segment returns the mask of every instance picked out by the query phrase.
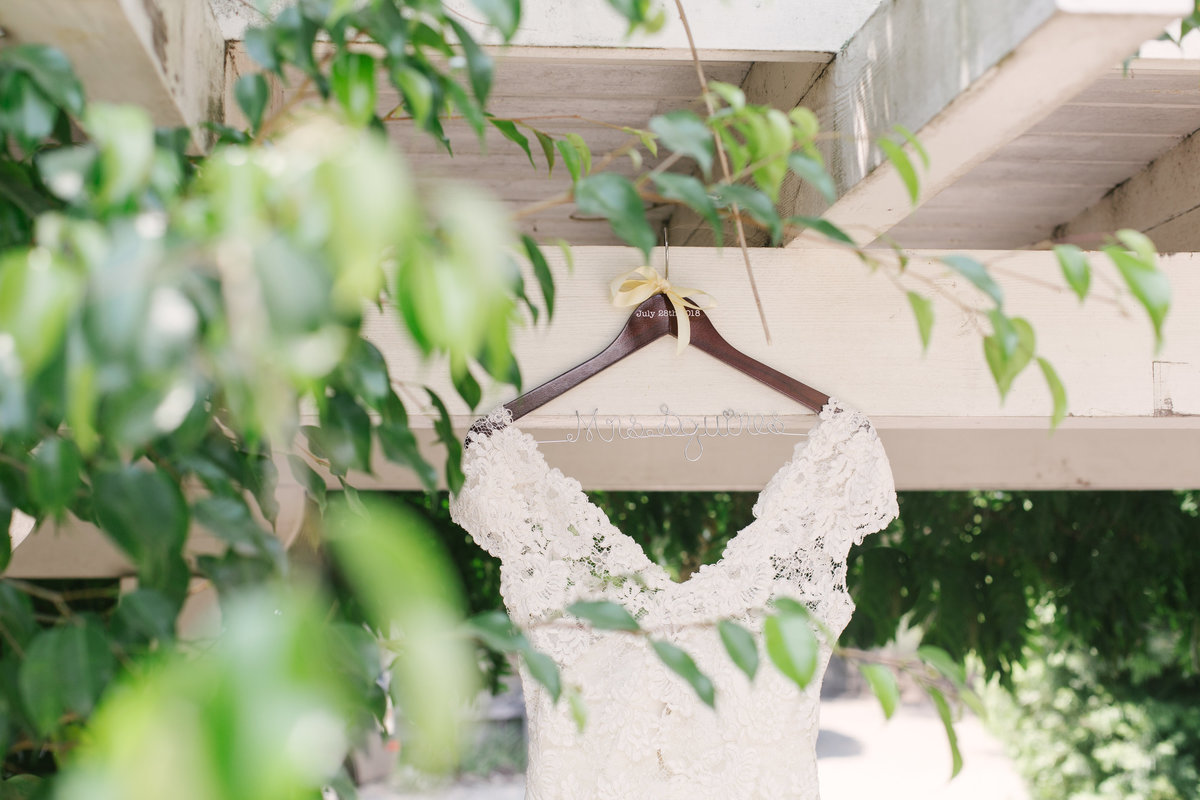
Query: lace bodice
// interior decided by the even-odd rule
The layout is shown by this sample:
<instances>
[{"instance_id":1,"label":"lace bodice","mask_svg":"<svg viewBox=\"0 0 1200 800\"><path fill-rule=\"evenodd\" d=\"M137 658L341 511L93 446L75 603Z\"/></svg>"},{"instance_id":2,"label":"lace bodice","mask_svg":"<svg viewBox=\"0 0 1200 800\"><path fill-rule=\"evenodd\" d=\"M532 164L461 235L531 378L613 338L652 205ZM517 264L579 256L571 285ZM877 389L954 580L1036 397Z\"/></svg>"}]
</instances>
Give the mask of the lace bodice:
<instances>
[{"instance_id":1,"label":"lace bodice","mask_svg":"<svg viewBox=\"0 0 1200 800\"><path fill-rule=\"evenodd\" d=\"M466 483L450 503L451 516L487 551L501 559L501 589L511 618L526 631L533 645L556 660L566 683L579 687L587 712L587 726L580 732L564 702L555 706L547 692L523 674L530 733L526 800L815 800L818 796L815 753L820 685L830 654L823 644L816 679L802 692L765 660L752 683L728 658L712 623L728 617L751 629L761 643L762 616L776 596L800 600L833 631L841 632L854 609L845 586L846 556L851 544L886 526L898 513L890 466L876 433L865 416L830 400L810 432L760 494L753 510L755 519L729 542L720 562L702 567L683 583L676 583L587 498L578 482L547 465L533 438L513 425L502 407L487 419L494 432L470 434L463 462ZM625 606L651 634L685 649L717 686L716 710L704 705L686 682L663 666L644 638L562 623L544 624L576 600L612 600Z\"/></svg>"}]
</instances>

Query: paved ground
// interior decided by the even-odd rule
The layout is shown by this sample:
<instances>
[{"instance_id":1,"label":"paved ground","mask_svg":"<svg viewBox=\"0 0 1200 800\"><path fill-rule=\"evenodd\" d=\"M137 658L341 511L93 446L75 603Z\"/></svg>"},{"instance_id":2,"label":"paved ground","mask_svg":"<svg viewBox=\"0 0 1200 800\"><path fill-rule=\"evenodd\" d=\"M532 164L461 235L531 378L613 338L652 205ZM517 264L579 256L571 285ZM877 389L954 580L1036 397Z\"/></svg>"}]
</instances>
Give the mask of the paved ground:
<instances>
[{"instance_id":1,"label":"paved ground","mask_svg":"<svg viewBox=\"0 0 1200 800\"><path fill-rule=\"evenodd\" d=\"M1028 795L1000 746L973 716L962 720L956 727L964 760L964 770L950 782L951 761L945 735L933 706L909 704L898 709L891 721L885 721L876 700L865 698L834 698L821 702L822 730L817 746L822 800L969 800L1028 800ZM524 783L520 776L458 785L442 793L400 794L379 786L363 789L362 800L524 800Z\"/></svg>"}]
</instances>

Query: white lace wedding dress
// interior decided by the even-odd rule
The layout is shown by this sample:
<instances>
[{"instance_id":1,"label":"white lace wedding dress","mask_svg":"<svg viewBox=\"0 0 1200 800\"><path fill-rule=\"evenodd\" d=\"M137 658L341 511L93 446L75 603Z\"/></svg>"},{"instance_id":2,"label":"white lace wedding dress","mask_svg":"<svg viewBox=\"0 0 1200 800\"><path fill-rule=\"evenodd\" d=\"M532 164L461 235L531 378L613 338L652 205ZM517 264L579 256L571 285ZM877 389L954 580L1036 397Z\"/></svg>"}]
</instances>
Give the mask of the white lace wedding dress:
<instances>
[{"instance_id":1,"label":"white lace wedding dress","mask_svg":"<svg viewBox=\"0 0 1200 800\"><path fill-rule=\"evenodd\" d=\"M753 683L731 662L712 623L726 617L752 629L761 646L762 617L775 597L795 597L837 633L848 623L853 607L845 587L846 557L851 544L886 526L898 513L891 468L875 431L865 417L830 400L810 432L758 496L753 521L730 541L719 563L699 568L686 582L676 583L587 499L578 482L548 467L533 438L511 424L503 407L487 418L499 431L470 434L463 462L466 483L451 503L451 515L485 549L502 560L502 592L512 619L526 631L533 645L557 661L566 684L579 686L588 717L581 733L564 701L555 705L546 691L523 673L530 729L526 800L814 800L819 797L815 753L820 685L830 654L823 645L816 678L802 692L763 657ZM704 704L684 680L663 666L643 636L593 630L568 618L541 625L580 599L616 601L630 611L645 630L686 650L717 687L715 710Z\"/></svg>"}]
</instances>

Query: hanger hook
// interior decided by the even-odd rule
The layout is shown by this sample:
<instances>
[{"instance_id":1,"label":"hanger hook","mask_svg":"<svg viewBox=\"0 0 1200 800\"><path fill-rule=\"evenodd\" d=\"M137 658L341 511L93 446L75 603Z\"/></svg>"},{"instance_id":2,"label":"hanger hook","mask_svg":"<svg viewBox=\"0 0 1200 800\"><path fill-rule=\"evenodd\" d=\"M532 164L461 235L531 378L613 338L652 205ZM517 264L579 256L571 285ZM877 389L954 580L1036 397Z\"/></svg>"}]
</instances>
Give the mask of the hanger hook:
<instances>
[{"instance_id":1,"label":"hanger hook","mask_svg":"<svg viewBox=\"0 0 1200 800\"><path fill-rule=\"evenodd\" d=\"M668 227L664 225L663 230L664 252L664 279L669 279L669 248Z\"/></svg>"}]
</instances>

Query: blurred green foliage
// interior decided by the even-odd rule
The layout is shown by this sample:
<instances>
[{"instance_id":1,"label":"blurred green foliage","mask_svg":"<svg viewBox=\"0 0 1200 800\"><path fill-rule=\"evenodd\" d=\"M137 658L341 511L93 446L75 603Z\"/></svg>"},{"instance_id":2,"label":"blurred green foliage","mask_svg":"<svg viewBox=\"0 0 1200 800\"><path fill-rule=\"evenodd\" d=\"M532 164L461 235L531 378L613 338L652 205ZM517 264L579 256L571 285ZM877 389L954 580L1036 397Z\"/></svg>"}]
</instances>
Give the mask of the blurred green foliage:
<instances>
[{"instance_id":1,"label":"blurred green foliage","mask_svg":"<svg viewBox=\"0 0 1200 800\"><path fill-rule=\"evenodd\" d=\"M1109 658L1044 637L1022 667L1015 669L1011 692L993 692L988 696L992 728L1003 735L1018 767L1027 780L1033 800L1059 800L1063 798L1094 798L1098 800L1190 800L1200 795L1200 684L1193 675L1185 676L1172 661L1171 647L1128 654L1131 670L1112 669Z\"/></svg>"},{"instance_id":2,"label":"blurred green foliage","mask_svg":"<svg viewBox=\"0 0 1200 800\"><path fill-rule=\"evenodd\" d=\"M145 109L86 103L79 81L60 52L34 43L0 49L0 531L19 513L40 521L76 518L94 523L132 563L137 587L115 598L109 585L90 604L75 602L79 590L0 579L0 732L5 796L208 799L317 797L324 786L354 796L340 764L349 747L387 722L389 694L409 723L403 755L428 769L452 769L462 747L457 711L473 689L480 660L496 674L501 657L475 653L473 639L519 654L547 687L559 687L557 669L500 616L462 627L463 616L498 606L498 569L444 523L445 500L432 495L407 502L421 512L362 501L349 482L382 458L411 468L425 487L461 485L461 446L442 398L429 391L397 392L408 376L394 375L363 329L372 305L396 308L401 335L429 357L441 358L467 407L478 405L482 381L521 383L510 345L511 329L552 312L554 281L535 241L516 238L503 211L474 190L420 187L386 137L384 121L406 118L450 149L441 121L458 114L482 137L492 128L533 160L532 135L551 169L560 155L574 182L572 201L607 218L617 235L645 252L656 243L642 203L652 179L667 201L691 206L715 228L742 212L778 241L787 227L807 228L881 266L827 220L779 217L773 202L788 171L833 198L812 115L750 105L734 86L707 87L723 103L706 119L686 111L659 117L619 152L641 166L639 148L694 160L707 179L595 172L587 142L486 114L495 68L486 50L436 0L300 1L246 34L246 48L262 69L239 78L233 92L246 128L211 121L207 132L156 129ZM749 509L746 497L602 496L615 520L681 578L716 558ZM924 584L907 576L898 606L859 588L864 641L880 638L902 611L925 609L930 632L956 656L976 649L1004 668L1020 653L1010 639L934 611L971 598L972 582ZM306 579L273 534L279 466L285 463L320 511L329 506L330 587ZM994 332L984 346L999 387L1031 360L1033 333L1000 312L1002 298L983 265L963 259L945 262L992 297ZM1146 242L1127 235L1110 254L1158 329L1170 299ZM176 624L196 576L212 581L222 595L224 631L212 642L180 642ZM414 411L432 414L445 456L442 471L421 456L408 421ZM507 42L521 21L519 0L475 0L478 9ZM793 656L811 651L812 631L783 607L776 651ZM653 31L664 17L652 0L608 0L632 27ZM711 702L711 686L686 654L661 646L662 658ZM881 538L871 559L920 561L923 550L877 555L919 537ZM192 555L186 539L199 526L223 543L217 555ZM271 82L288 80L302 102L269 109ZM378 74L399 92L399 106L383 116L376 107ZM884 148L916 193L915 173L901 143ZM516 258L528 258L542 295L538 303L527 295ZM733 173L716 176L714 143L728 151ZM924 336L933 322L929 305L916 304ZM466 594L460 591L442 549L457 563ZM378 50L351 52L350 41L376 43ZM0 568L8 566L12 548L0 542ZM1112 604L1084 596L1099 615Z\"/></svg>"}]
</instances>

